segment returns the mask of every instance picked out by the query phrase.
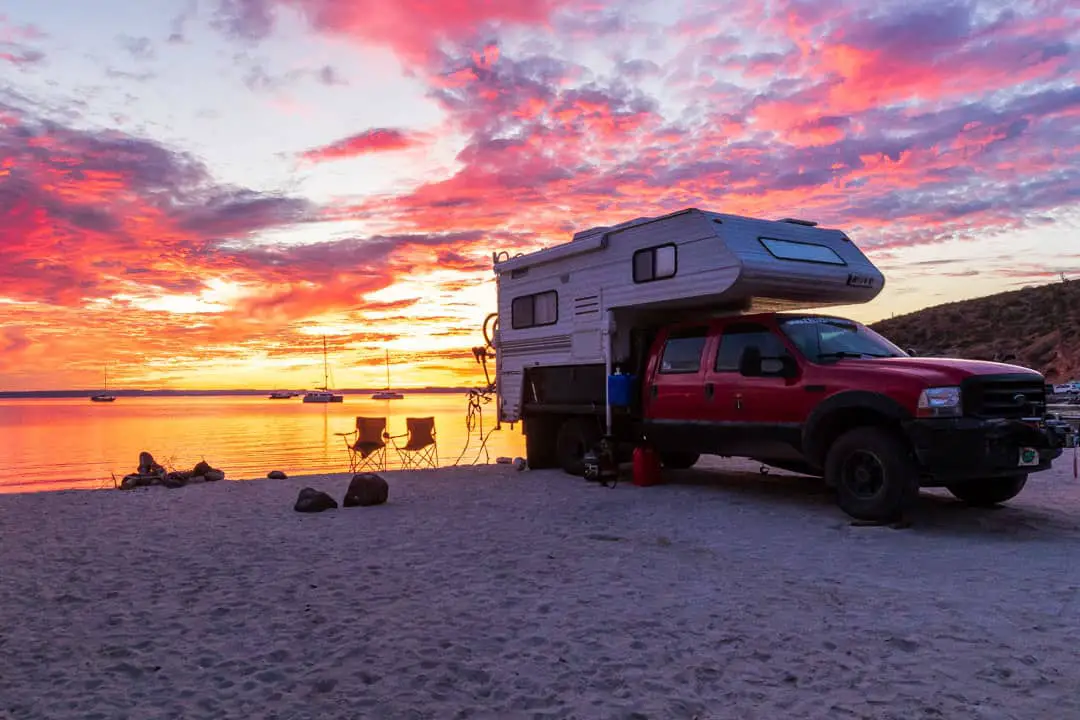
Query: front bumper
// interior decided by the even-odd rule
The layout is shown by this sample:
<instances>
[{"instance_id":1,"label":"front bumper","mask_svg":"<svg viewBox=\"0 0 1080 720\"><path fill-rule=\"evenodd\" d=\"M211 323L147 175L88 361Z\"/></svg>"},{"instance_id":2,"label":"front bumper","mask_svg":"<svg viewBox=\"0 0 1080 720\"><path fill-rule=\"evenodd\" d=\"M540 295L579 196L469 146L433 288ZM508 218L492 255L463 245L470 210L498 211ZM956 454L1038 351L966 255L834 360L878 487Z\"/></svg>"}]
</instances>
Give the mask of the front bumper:
<instances>
[{"instance_id":1,"label":"front bumper","mask_svg":"<svg viewBox=\"0 0 1080 720\"><path fill-rule=\"evenodd\" d=\"M936 484L967 479L980 479L1038 472L1050 468L1053 460L1059 457L1066 447L1075 447L1077 434L1067 423L1053 420L1028 421L1024 420L956 418L914 420L907 424L906 429L919 464L926 478L925 484ZM1027 459L1031 464L1021 463L1024 449L1032 449L1036 453Z\"/></svg>"}]
</instances>

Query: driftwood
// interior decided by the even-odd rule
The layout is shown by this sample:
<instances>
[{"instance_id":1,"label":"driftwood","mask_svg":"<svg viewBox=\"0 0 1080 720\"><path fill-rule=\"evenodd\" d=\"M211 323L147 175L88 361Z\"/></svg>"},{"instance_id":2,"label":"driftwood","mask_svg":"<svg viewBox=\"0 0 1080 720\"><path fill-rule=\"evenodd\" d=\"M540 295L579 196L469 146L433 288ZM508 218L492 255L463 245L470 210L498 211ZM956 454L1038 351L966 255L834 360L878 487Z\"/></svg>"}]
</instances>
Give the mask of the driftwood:
<instances>
[{"instance_id":1,"label":"driftwood","mask_svg":"<svg viewBox=\"0 0 1080 720\"><path fill-rule=\"evenodd\" d=\"M139 464L136 472L127 475L121 480L120 489L129 489L154 485L160 485L167 488L173 489L194 483L219 481L225 479L225 472L214 468L204 461L200 461L191 471L167 471L163 466L156 462L150 453L144 451L139 454Z\"/></svg>"}]
</instances>

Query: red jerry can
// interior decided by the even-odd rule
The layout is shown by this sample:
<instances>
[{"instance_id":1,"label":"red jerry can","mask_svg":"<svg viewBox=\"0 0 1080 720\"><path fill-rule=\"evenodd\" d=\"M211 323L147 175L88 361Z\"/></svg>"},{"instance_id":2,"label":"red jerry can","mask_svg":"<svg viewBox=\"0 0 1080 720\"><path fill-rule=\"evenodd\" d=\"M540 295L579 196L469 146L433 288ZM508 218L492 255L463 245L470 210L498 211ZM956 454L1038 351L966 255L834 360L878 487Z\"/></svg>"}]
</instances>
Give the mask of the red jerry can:
<instances>
[{"instance_id":1,"label":"red jerry can","mask_svg":"<svg viewBox=\"0 0 1080 720\"><path fill-rule=\"evenodd\" d=\"M652 448L638 447L633 450L633 484L637 486L649 486L663 483L659 457Z\"/></svg>"}]
</instances>

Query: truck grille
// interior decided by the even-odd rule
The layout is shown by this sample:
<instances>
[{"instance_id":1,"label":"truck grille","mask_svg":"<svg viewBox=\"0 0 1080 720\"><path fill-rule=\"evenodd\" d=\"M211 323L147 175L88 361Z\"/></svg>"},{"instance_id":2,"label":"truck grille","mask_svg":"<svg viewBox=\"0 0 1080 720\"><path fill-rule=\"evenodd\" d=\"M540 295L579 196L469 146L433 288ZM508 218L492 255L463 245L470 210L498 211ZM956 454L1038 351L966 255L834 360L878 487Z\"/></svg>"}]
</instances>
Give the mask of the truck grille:
<instances>
[{"instance_id":1,"label":"truck grille","mask_svg":"<svg viewBox=\"0 0 1080 720\"><path fill-rule=\"evenodd\" d=\"M977 376L966 379L961 385L964 410L966 416L985 418L1008 418L1041 417L1045 414L1045 400L1046 392L1045 381L1039 376L1024 374L1009 374L1007 375Z\"/></svg>"}]
</instances>

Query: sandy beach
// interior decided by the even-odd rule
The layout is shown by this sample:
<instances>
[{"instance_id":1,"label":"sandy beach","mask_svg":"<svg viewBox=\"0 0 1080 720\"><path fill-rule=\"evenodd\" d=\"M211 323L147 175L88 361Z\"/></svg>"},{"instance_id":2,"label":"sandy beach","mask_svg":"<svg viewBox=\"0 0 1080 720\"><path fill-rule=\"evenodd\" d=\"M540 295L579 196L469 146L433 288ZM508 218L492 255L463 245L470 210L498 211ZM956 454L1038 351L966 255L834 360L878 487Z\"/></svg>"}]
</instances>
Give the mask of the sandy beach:
<instances>
[{"instance_id":1,"label":"sandy beach","mask_svg":"<svg viewBox=\"0 0 1080 720\"><path fill-rule=\"evenodd\" d=\"M1049 473L1033 476L1023 494L1004 509L968 510L941 493L925 493L909 528L855 526L813 482L776 473L765 478L745 462L717 461L728 472L686 471L668 486L603 488L555 471L521 472L502 466L388 474L389 504L304 515L291 509L300 488L311 485L342 499L349 475L206 484L173 490L77 491L0 496L0 718L824 718L1080 718L1080 541L1080 483L1073 479L1070 456Z\"/></svg>"}]
</instances>

